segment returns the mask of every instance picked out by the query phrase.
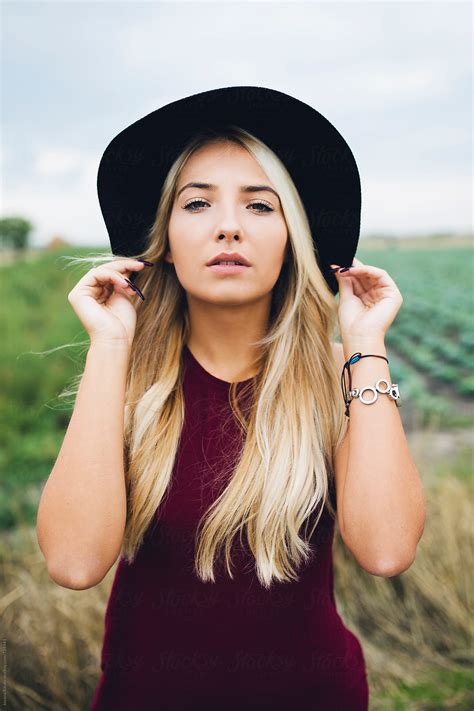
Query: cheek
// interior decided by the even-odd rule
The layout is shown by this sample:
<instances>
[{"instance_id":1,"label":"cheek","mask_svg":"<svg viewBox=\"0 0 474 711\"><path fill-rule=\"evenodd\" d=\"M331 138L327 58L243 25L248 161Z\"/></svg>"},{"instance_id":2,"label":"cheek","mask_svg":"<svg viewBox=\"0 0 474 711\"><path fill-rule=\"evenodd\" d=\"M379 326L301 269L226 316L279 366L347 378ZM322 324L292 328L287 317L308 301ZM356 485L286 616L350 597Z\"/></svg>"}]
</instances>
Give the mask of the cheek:
<instances>
[{"instance_id":1,"label":"cheek","mask_svg":"<svg viewBox=\"0 0 474 711\"><path fill-rule=\"evenodd\" d=\"M273 258L271 259L264 259L259 261L255 268L255 272L252 278L248 283L252 285L259 293L267 293L272 290L280 275L283 263L282 260Z\"/></svg>"},{"instance_id":2,"label":"cheek","mask_svg":"<svg viewBox=\"0 0 474 711\"><path fill-rule=\"evenodd\" d=\"M173 210L171 214L168 226L168 235L171 247L175 250L179 248L179 246L189 238L190 231L189 224L187 224L186 216L177 210Z\"/></svg>"},{"instance_id":3,"label":"cheek","mask_svg":"<svg viewBox=\"0 0 474 711\"><path fill-rule=\"evenodd\" d=\"M168 231L168 242L174 262L180 264L180 269L188 271L206 261L206 252L198 238L198 235L188 227L180 223L179 219L170 220Z\"/></svg>"},{"instance_id":4,"label":"cheek","mask_svg":"<svg viewBox=\"0 0 474 711\"><path fill-rule=\"evenodd\" d=\"M288 228L284 219L280 215L276 220L268 223L258 234L259 244L259 248L267 248L268 244L272 244L276 260L280 259L283 260L285 254L285 250L289 242L289 237Z\"/></svg>"}]
</instances>

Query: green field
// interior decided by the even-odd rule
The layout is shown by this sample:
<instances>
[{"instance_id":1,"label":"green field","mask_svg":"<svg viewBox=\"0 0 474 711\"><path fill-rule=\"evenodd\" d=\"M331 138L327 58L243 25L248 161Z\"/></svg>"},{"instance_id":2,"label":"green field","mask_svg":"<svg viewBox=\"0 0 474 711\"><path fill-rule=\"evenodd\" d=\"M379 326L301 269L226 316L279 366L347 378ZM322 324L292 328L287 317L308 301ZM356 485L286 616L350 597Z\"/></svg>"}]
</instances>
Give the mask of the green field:
<instances>
[{"instance_id":1,"label":"green field","mask_svg":"<svg viewBox=\"0 0 474 711\"><path fill-rule=\"evenodd\" d=\"M88 336L67 300L67 295L85 270L81 266L67 267L62 254L86 255L96 250L72 250L65 252L40 253L31 258L2 266L2 330L4 338L0 367L3 385L0 398L2 492L0 498L0 529L11 529L20 521L34 523L40 483L47 478L57 457L74 403L58 398L58 394L81 372L89 343ZM405 300L386 339L392 381L399 383L402 406L400 412L405 428L424 427L448 428L468 426L472 421L472 407L474 388L473 357L474 353L473 298L474 251L469 248L401 249L394 246L370 250L359 248L357 255L361 261L386 269L395 280ZM34 354L58 348L48 355ZM61 348L65 344L74 342L78 346Z\"/></svg>"},{"instance_id":2,"label":"green field","mask_svg":"<svg viewBox=\"0 0 474 711\"><path fill-rule=\"evenodd\" d=\"M404 298L404 302L391 329L385 336L391 364L390 371L394 380L399 382L407 400L418 415L417 421L422 425L436 424L443 427L461 426L469 422L470 417L465 418L463 413L468 412L474 393L474 340L473 297L474 251L470 249L406 250L393 248L388 250L363 253L361 260L385 269L395 280Z\"/></svg>"}]
</instances>

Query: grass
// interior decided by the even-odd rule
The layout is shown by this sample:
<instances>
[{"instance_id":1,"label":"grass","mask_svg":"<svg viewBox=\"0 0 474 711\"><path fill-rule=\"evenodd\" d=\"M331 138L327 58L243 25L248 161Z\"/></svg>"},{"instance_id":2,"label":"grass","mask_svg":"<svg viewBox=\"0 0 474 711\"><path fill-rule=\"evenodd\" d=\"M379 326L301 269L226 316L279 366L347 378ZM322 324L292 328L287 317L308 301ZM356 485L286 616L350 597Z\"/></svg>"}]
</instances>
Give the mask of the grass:
<instances>
[{"instance_id":1,"label":"grass","mask_svg":"<svg viewBox=\"0 0 474 711\"><path fill-rule=\"evenodd\" d=\"M456 476L456 469L449 468L427 489L429 514L424 534L419 544L416 560L403 574L389 578L374 577L362 569L342 542L337 527L334 545L335 594L338 609L346 625L358 635L366 657L370 694L370 710L387 709L422 711L443 709L470 710L474 704L472 673L473 652L472 585L469 562L472 558L473 482ZM4 593L0 600L0 611L5 638L8 669L7 696L8 708L14 711L26 708L79 711L87 708L98 680L105 608L115 572L115 566L98 586L79 592L57 586L47 575L42 554L37 544L34 528L22 527L0 535L0 586Z\"/></svg>"}]
</instances>

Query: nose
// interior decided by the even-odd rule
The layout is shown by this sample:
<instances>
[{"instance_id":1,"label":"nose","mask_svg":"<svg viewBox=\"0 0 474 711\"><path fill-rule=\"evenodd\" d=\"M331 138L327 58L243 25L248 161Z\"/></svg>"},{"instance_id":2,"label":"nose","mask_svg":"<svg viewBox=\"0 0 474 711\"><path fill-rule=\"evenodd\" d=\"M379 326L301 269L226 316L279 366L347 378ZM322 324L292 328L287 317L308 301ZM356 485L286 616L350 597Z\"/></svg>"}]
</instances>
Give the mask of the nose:
<instances>
[{"instance_id":1,"label":"nose","mask_svg":"<svg viewBox=\"0 0 474 711\"><path fill-rule=\"evenodd\" d=\"M223 240L231 242L235 240L238 241L240 240L240 236L238 233L234 232L233 233L229 232L221 232L218 237L219 240Z\"/></svg>"},{"instance_id":2,"label":"nose","mask_svg":"<svg viewBox=\"0 0 474 711\"><path fill-rule=\"evenodd\" d=\"M217 239L231 242L242 240L242 230L237 213L237 210L234 205L228 205L227 209L223 209L218 218L217 227Z\"/></svg>"},{"instance_id":3,"label":"nose","mask_svg":"<svg viewBox=\"0 0 474 711\"><path fill-rule=\"evenodd\" d=\"M218 240L232 241L237 240L237 241L242 239L242 232L241 228L234 225L234 227L222 227L222 224L218 233Z\"/></svg>"}]
</instances>

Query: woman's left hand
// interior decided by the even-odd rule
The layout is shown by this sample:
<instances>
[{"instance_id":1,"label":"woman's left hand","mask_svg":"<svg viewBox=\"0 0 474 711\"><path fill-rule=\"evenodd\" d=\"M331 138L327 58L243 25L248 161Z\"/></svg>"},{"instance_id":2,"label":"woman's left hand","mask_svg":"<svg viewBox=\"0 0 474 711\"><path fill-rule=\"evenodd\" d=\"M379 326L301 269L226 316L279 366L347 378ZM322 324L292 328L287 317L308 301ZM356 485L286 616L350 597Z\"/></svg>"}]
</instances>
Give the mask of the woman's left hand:
<instances>
[{"instance_id":1,"label":"woman's left hand","mask_svg":"<svg viewBox=\"0 0 474 711\"><path fill-rule=\"evenodd\" d=\"M352 266L346 273L335 272L339 287L339 302L338 315L342 339L376 337L384 337L394 320L403 302L403 298L394 281L386 271L380 268L364 264L354 257ZM332 264L331 268L339 265Z\"/></svg>"}]
</instances>

